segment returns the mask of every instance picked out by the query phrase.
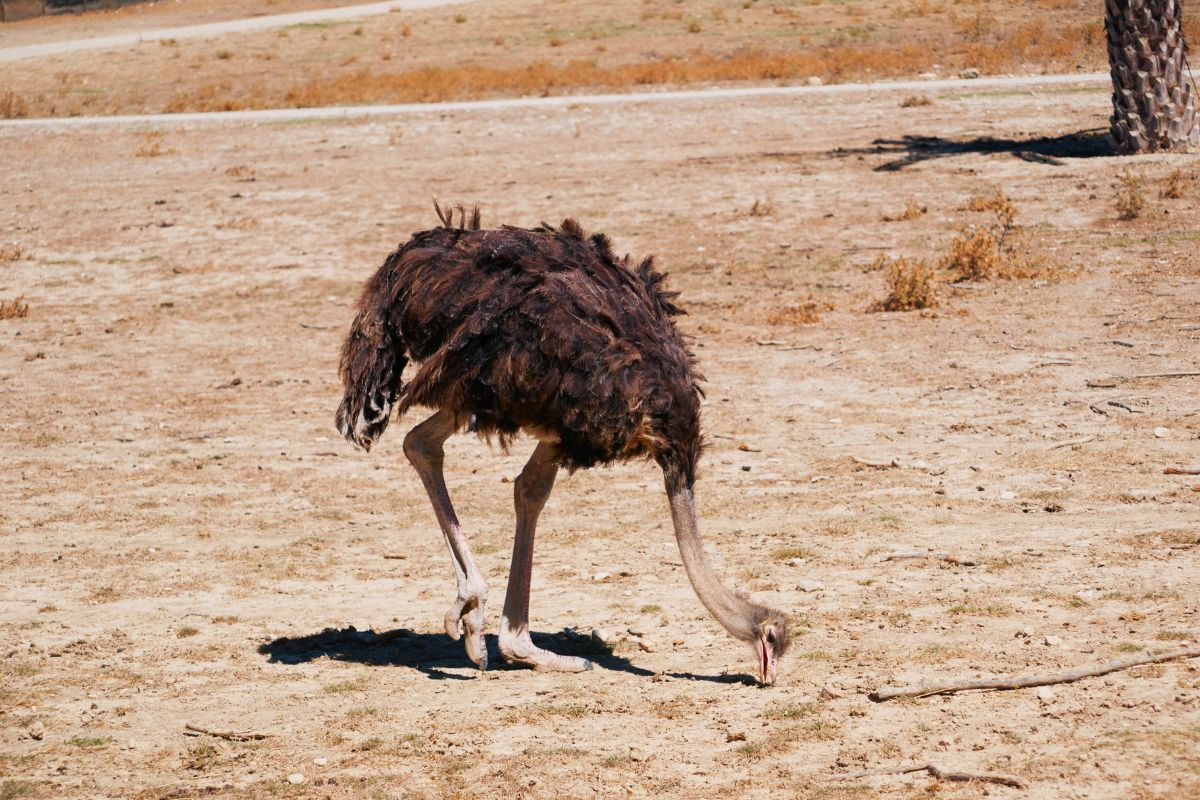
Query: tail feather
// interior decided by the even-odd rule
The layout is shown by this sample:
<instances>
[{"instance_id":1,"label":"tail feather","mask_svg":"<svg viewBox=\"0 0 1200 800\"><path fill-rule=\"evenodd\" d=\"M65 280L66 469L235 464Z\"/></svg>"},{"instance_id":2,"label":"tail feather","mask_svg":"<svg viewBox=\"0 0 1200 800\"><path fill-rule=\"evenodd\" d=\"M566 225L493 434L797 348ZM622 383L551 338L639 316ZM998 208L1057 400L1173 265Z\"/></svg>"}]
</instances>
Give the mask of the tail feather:
<instances>
[{"instance_id":1,"label":"tail feather","mask_svg":"<svg viewBox=\"0 0 1200 800\"><path fill-rule=\"evenodd\" d=\"M359 303L359 311L344 342L339 371L344 390L344 396L336 415L337 429L348 441L368 451L388 425L392 407L401 389L401 377L407 361L404 344L392 329L382 304L376 303L370 285Z\"/></svg>"}]
</instances>

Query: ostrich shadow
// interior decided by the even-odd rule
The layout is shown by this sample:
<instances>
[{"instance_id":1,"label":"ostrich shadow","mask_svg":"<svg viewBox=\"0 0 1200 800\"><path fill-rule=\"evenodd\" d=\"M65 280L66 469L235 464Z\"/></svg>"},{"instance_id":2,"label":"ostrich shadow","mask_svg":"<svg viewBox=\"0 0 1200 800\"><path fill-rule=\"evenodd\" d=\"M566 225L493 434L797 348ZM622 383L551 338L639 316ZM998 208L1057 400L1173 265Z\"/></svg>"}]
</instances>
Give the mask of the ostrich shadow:
<instances>
[{"instance_id":1,"label":"ostrich shadow","mask_svg":"<svg viewBox=\"0 0 1200 800\"><path fill-rule=\"evenodd\" d=\"M1091 129L1052 137L1040 137L1027 139L984 137L961 140L955 140L937 136L905 135L895 138L874 139L871 146L858 148L837 148L830 152L835 157L858 157L872 155L894 155L898 157L873 168L877 172L894 172L930 160L971 153L986 154L1008 154L1028 162L1062 166L1064 158L1085 158L1113 156L1116 152L1104 129Z\"/></svg>"},{"instance_id":2,"label":"ostrich shadow","mask_svg":"<svg viewBox=\"0 0 1200 800\"><path fill-rule=\"evenodd\" d=\"M473 675L447 671L469 666L461 642L455 642L443 633L419 633L403 628L377 633L372 630L360 631L351 626L343 629L326 628L317 633L295 637L280 637L258 646L258 653L268 656L268 662L291 665L315 661L320 658L379 666L403 666L419 671L434 680L473 680ZM556 634L531 633L534 643L558 653L585 657L601 668L629 673L641 677L655 677L655 672L636 665L608 647L568 629ZM752 676L741 674L699 675L688 672L664 673L674 679L731 684L757 684ZM526 669L522 666L509 665L501 659L496 635L486 635L489 669L503 670Z\"/></svg>"}]
</instances>

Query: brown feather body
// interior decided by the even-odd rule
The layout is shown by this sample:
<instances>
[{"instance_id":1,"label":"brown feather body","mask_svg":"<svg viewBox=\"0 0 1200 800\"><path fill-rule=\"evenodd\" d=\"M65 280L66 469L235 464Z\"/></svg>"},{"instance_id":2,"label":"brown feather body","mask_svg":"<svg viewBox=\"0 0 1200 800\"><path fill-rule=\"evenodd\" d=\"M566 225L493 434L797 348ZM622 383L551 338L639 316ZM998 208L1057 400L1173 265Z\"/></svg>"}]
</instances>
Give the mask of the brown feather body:
<instances>
[{"instance_id":1,"label":"brown feather body","mask_svg":"<svg viewBox=\"0 0 1200 800\"><path fill-rule=\"evenodd\" d=\"M614 256L604 235L587 236L573 219L557 227L479 229L478 215L453 227L446 214L441 227L417 233L392 254L368 282L358 302L357 315L342 351L341 374L346 396L338 413L338 428L353 442L368 449L386 426L393 405L398 417L414 405L450 410L473 430L507 445L521 428L557 437L563 465L571 470L642 457L656 459L671 478L691 486L701 449L699 376L693 357L672 318L683 313L649 258L638 264ZM408 361L417 366L407 383L400 375Z\"/></svg>"}]
</instances>

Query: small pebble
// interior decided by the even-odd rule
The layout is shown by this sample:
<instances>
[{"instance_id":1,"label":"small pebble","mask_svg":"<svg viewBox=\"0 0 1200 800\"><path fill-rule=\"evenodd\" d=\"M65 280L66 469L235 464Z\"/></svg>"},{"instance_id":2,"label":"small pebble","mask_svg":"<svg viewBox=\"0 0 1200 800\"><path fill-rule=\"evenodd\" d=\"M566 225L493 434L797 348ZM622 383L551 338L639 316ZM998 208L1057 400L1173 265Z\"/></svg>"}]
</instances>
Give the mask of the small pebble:
<instances>
[{"instance_id":1,"label":"small pebble","mask_svg":"<svg viewBox=\"0 0 1200 800\"><path fill-rule=\"evenodd\" d=\"M746 740L746 736L744 732L726 731L726 742L744 741Z\"/></svg>"},{"instance_id":2,"label":"small pebble","mask_svg":"<svg viewBox=\"0 0 1200 800\"><path fill-rule=\"evenodd\" d=\"M1054 690L1046 686L1037 688L1036 695L1041 702L1045 704L1052 702L1055 696Z\"/></svg>"},{"instance_id":3,"label":"small pebble","mask_svg":"<svg viewBox=\"0 0 1200 800\"><path fill-rule=\"evenodd\" d=\"M1075 596L1079 599L1089 603L1096 596L1094 590L1088 589L1075 593Z\"/></svg>"},{"instance_id":4,"label":"small pebble","mask_svg":"<svg viewBox=\"0 0 1200 800\"><path fill-rule=\"evenodd\" d=\"M1026 628L1020 628L1016 634L1016 638L1028 638L1032 637L1033 633L1032 629Z\"/></svg>"},{"instance_id":5,"label":"small pebble","mask_svg":"<svg viewBox=\"0 0 1200 800\"><path fill-rule=\"evenodd\" d=\"M612 636L610 632L602 628L596 628L591 631L591 637L596 641L602 644L609 644L612 640Z\"/></svg>"},{"instance_id":6,"label":"small pebble","mask_svg":"<svg viewBox=\"0 0 1200 800\"><path fill-rule=\"evenodd\" d=\"M1159 426L1153 429L1153 435L1157 438L1165 438L1170 432L1168 428Z\"/></svg>"},{"instance_id":7,"label":"small pebble","mask_svg":"<svg viewBox=\"0 0 1200 800\"><path fill-rule=\"evenodd\" d=\"M648 653L652 653L653 649L652 645L645 641L646 640L639 639L637 643L641 650Z\"/></svg>"},{"instance_id":8,"label":"small pebble","mask_svg":"<svg viewBox=\"0 0 1200 800\"><path fill-rule=\"evenodd\" d=\"M824 584L819 581L811 580L804 580L799 583L798 588L805 593L810 593L824 589Z\"/></svg>"},{"instance_id":9,"label":"small pebble","mask_svg":"<svg viewBox=\"0 0 1200 800\"><path fill-rule=\"evenodd\" d=\"M313 762L316 766L323 767L328 764L328 759L324 756L320 757L314 758Z\"/></svg>"},{"instance_id":10,"label":"small pebble","mask_svg":"<svg viewBox=\"0 0 1200 800\"><path fill-rule=\"evenodd\" d=\"M606 580L611 577L611 573L607 572L598 572L592 576L592 580L596 582L601 582Z\"/></svg>"},{"instance_id":11,"label":"small pebble","mask_svg":"<svg viewBox=\"0 0 1200 800\"><path fill-rule=\"evenodd\" d=\"M1016 493L1012 491L1006 491L999 495L1000 499L1009 500L1016 498Z\"/></svg>"},{"instance_id":12,"label":"small pebble","mask_svg":"<svg viewBox=\"0 0 1200 800\"><path fill-rule=\"evenodd\" d=\"M287 778L288 782L294 785L298 785L304 783L305 779L304 775L300 773L292 773Z\"/></svg>"},{"instance_id":13,"label":"small pebble","mask_svg":"<svg viewBox=\"0 0 1200 800\"><path fill-rule=\"evenodd\" d=\"M28 734L30 738L37 741L41 741L44 736L44 725L42 721L39 720L34 722L32 726L28 729Z\"/></svg>"},{"instance_id":14,"label":"small pebble","mask_svg":"<svg viewBox=\"0 0 1200 800\"><path fill-rule=\"evenodd\" d=\"M646 630L642 627L638 625L634 625L627 628L629 634L640 637L646 635Z\"/></svg>"},{"instance_id":15,"label":"small pebble","mask_svg":"<svg viewBox=\"0 0 1200 800\"><path fill-rule=\"evenodd\" d=\"M822 687L819 695L821 699L836 699L844 696L844 692L836 687L828 684L827 684Z\"/></svg>"},{"instance_id":16,"label":"small pebble","mask_svg":"<svg viewBox=\"0 0 1200 800\"><path fill-rule=\"evenodd\" d=\"M1061 644L1062 640L1059 636L1049 635L1044 638L1044 644L1047 646L1057 646Z\"/></svg>"}]
</instances>

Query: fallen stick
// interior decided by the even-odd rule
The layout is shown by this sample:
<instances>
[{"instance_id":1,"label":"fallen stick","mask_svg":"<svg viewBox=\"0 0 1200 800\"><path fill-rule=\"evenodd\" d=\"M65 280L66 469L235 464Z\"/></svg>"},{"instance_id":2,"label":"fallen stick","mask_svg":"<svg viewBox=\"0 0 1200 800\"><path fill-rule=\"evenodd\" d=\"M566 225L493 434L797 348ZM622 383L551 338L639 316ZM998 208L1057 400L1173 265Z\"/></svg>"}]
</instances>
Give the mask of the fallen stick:
<instances>
[{"instance_id":1,"label":"fallen stick","mask_svg":"<svg viewBox=\"0 0 1200 800\"><path fill-rule=\"evenodd\" d=\"M875 702L883 702L891 699L953 693L962 691L991 689L1000 690L1015 689L1074 682L1085 678L1098 676L1138 666L1200 656L1200 648L1193 648L1159 655L1135 656L1052 674L1018 676L979 680L952 681L940 683L931 682L901 687L884 687L869 693L868 698Z\"/></svg>"},{"instance_id":2,"label":"fallen stick","mask_svg":"<svg viewBox=\"0 0 1200 800\"><path fill-rule=\"evenodd\" d=\"M185 735L206 735L229 740L237 741L260 740L269 738L271 734L248 732L221 731L205 729L195 725L189 724L185 724Z\"/></svg>"},{"instance_id":3,"label":"fallen stick","mask_svg":"<svg viewBox=\"0 0 1200 800\"><path fill-rule=\"evenodd\" d=\"M1133 381L1131 380L1162 378L1195 377L1200 376L1200 371L1178 371L1174 372L1163 372L1138 374L1123 376L1116 376L1113 380Z\"/></svg>"},{"instance_id":4,"label":"fallen stick","mask_svg":"<svg viewBox=\"0 0 1200 800\"><path fill-rule=\"evenodd\" d=\"M867 459L852 455L848 457L856 463L862 465L873 468L880 469L896 468L900 465L895 458L888 461L879 461Z\"/></svg>"},{"instance_id":5,"label":"fallen stick","mask_svg":"<svg viewBox=\"0 0 1200 800\"><path fill-rule=\"evenodd\" d=\"M1048 452L1054 450L1075 445L1079 445L1089 443L1096 440L1096 436L1079 439L1071 440L1055 444L1047 448Z\"/></svg>"},{"instance_id":6,"label":"fallen stick","mask_svg":"<svg viewBox=\"0 0 1200 800\"><path fill-rule=\"evenodd\" d=\"M912 551L900 551L884 555L877 559L879 563L893 560L910 559L934 559L961 566L977 566L976 561L959 557L948 553L940 552L930 552L914 550Z\"/></svg>"},{"instance_id":7,"label":"fallen stick","mask_svg":"<svg viewBox=\"0 0 1200 800\"><path fill-rule=\"evenodd\" d=\"M300 322L299 325L303 328L315 330L332 330L336 329L336 326L317 325L308 323Z\"/></svg>"},{"instance_id":8,"label":"fallen stick","mask_svg":"<svg viewBox=\"0 0 1200 800\"><path fill-rule=\"evenodd\" d=\"M1034 367L1038 368L1056 366L1071 366L1076 364L1072 361L1059 360L1057 361L1046 361L1035 364Z\"/></svg>"},{"instance_id":9,"label":"fallen stick","mask_svg":"<svg viewBox=\"0 0 1200 800\"><path fill-rule=\"evenodd\" d=\"M969 782L976 781L997 784L1022 789L1027 788L1026 784L1019 779L1010 776L995 774L974 774L948 770L932 761L928 763L912 765L862 772L846 776L839 776L834 780L856 780L864 777L900 774L925 771L935 778L950 781Z\"/></svg>"},{"instance_id":10,"label":"fallen stick","mask_svg":"<svg viewBox=\"0 0 1200 800\"><path fill-rule=\"evenodd\" d=\"M1168 467L1163 470L1163 474L1172 475L1200 475L1200 468L1184 468Z\"/></svg>"}]
</instances>

